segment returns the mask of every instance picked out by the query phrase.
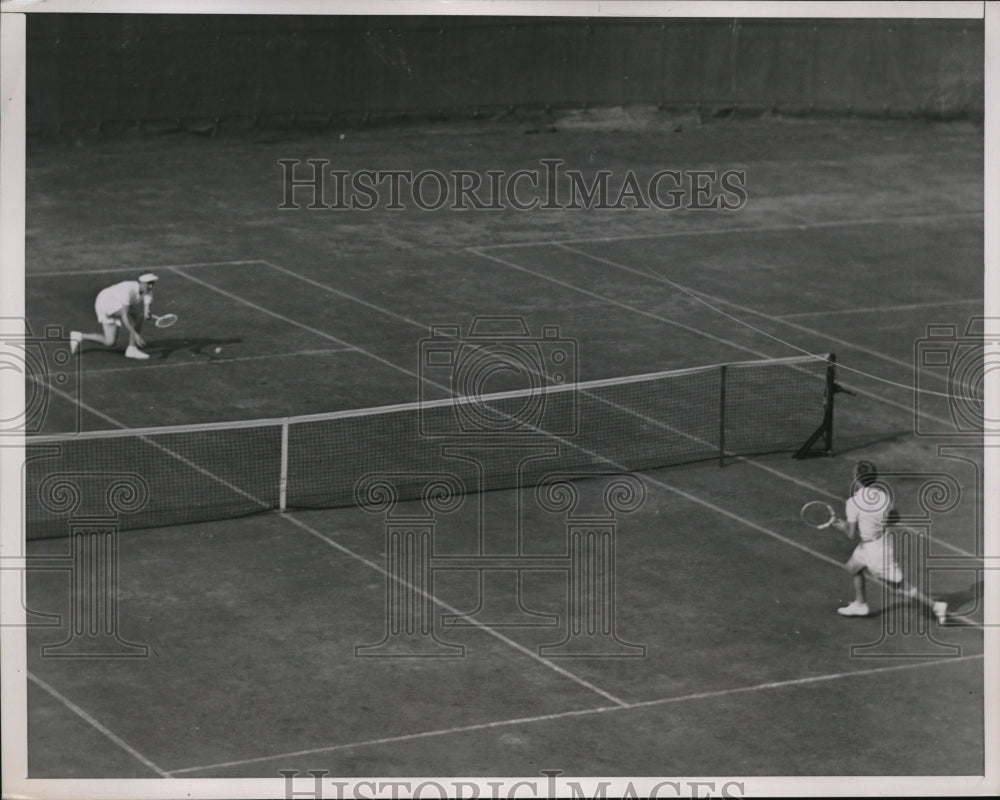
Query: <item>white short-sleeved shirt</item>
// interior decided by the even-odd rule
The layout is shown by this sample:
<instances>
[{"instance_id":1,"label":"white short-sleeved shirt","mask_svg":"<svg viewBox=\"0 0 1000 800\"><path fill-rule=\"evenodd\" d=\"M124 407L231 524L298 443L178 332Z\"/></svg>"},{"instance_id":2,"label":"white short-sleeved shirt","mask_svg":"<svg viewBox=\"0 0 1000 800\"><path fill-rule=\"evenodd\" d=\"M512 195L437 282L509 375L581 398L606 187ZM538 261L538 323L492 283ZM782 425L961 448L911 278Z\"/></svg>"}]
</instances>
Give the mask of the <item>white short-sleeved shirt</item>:
<instances>
[{"instance_id":1,"label":"white short-sleeved shirt","mask_svg":"<svg viewBox=\"0 0 1000 800\"><path fill-rule=\"evenodd\" d=\"M143 305L144 316L148 314L149 307L152 300L152 292L141 296L139 281L123 281L108 287L100 291L95 301L95 308L99 321L103 323L113 321L112 315L117 314L124 306Z\"/></svg>"},{"instance_id":2,"label":"white short-sleeved shirt","mask_svg":"<svg viewBox=\"0 0 1000 800\"><path fill-rule=\"evenodd\" d=\"M882 537L886 515L891 506L891 498L886 490L879 486L859 487L846 502L845 511L847 523L856 522L860 539L864 542L874 541Z\"/></svg>"}]
</instances>

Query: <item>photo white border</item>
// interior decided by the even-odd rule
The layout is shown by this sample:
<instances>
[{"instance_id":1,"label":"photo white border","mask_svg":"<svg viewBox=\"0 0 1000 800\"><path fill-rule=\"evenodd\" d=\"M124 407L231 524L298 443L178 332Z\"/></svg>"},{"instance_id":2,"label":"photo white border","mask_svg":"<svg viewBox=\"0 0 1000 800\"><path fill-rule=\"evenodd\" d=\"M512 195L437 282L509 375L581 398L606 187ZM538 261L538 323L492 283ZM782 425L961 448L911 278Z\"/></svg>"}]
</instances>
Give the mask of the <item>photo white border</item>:
<instances>
[{"instance_id":1,"label":"photo white border","mask_svg":"<svg viewBox=\"0 0 1000 800\"><path fill-rule=\"evenodd\" d=\"M1000 135L1000 115L996 78L1000 73L1000 2L747 2L607 0L600 2L565 2L554 0L375 0L368 2L322 0L3 0L0 10L0 186L0 318L24 319L25 42L25 13L119 13L331 15L435 15L758 18L986 18L985 149L985 316L1000 316L1000 224L997 188L1000 184L1000 162L994 145ZM0 627L0 679L2 686L3 793L6 798L188 798L285 797L284 779L28 780L27 775L26 632L24 627ZM990 796L1000 794L996 755L1000 750L1000 716L995 712L1000 694L1000 628L987 628L984 663L987 773L984 778L942 777L836 777L811 778L671 777L675 781L743 782L746 796ZM20 480L23 448L6 441L0 449L0 554L7 558L23 555ZM995 522L1000 516L1000 494L988 490L1000 473L1000 448L987 448L984 506L988 553L999 553ZM24 389L20 377L0 369L0 419L10 419L24 407ZM0 598L5 622L24 622L16 571L0 571ZM563 776L558 779L579 781L592 792L602 780L610 782L609 797L632 786L640 796L662 779ZM986 418L1000 420L1000 370L986 373ZM986 571L986 613L1000 608L1000 588L994 574ZM478 783L485 798L491 791L482 778L437 778L445 787L463 781ZM299 797L309 797L313 780L307 776L295 782ZM526 776L522 779L545 791L545 776ZM851 742L830 742L831 750L851 747ZM529 794L526 785L517 796L546 796ZM347 786L362 784L365 779L351 779ZM435 779L413 777L414 784ZM509 788L520 779L504 779Z\"/></svg>"}]
</instances>

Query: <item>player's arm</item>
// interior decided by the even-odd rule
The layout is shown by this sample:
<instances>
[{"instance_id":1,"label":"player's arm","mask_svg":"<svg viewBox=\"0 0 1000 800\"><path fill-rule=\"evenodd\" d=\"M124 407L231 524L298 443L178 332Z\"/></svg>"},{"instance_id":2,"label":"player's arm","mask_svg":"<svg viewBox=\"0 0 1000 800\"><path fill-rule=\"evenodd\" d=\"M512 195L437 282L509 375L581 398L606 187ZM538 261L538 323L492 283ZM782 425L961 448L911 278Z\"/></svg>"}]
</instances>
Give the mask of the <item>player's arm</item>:
<instances>
[{"instance_id":1,"label":"player's arm","mask_svg":"<svg viewBox=\"0 0 1000 800\"><path fill-rule=\"evenodd\" d=\"M135 337L136 343L140 348L144 345L144 341L134 324L131 315L131 309L130 305L124 305L120 310L118 314L123 326Z\"/></svg>"},{"instance_id":2,"label":"player's arm","mask_svg":"<svg viewBox=\"0 0 1000 800\"><path fill-rule=\"evenodd\" d=\"M845 520L837 520L832 525L845 534L848 539L853 540L858 536L858 513L857 508L850 499L845 505Z\"/></svg>"}]
</instances>

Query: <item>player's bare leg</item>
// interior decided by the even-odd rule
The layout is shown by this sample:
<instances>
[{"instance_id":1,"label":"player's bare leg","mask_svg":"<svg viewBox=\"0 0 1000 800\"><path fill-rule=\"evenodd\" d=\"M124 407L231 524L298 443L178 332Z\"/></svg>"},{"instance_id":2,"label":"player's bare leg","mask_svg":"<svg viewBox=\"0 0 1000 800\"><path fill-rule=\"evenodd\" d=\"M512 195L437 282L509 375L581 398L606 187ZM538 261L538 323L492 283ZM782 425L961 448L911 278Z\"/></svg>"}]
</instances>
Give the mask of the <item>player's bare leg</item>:
<instances>
[{"instance_id":1,"label":"player's bare leg","mask_svg":"<svg viewBox=\"0 0 1000 800\"><path fill-rule=\"evenodd\" d=\"M915 585L910 585L906 581L902 581L897 584L890 584L891 588L898 593L904 595L905 597L914 599L929 609L935 616L939 624L943 624L947 618L948 604L943 601L937 601L925 594Z\"/></svg>"},{"instance_id":2,"label":"player's bare leg","mask_svg":"<svg viewBox=\"0 0 1000 800\"><path fill-rule=\"evenodd\" d=\"M106 347L112 347L117 339L117 334L118 326L113 323L104 323L102 326L102 333L98 334L94 333L84 333L76 331L70 331L71 352L76 353L82 341L92 341L103 345Z\"/></svg>"},{"instance_id":3,"label":"player's bare leg","mask_svg":"<svg viewBox=\"0 0 1000 800\"><path fill-rule=\"evenodd\" d=\"M869 608L866 601L865 584L865 578L863 570L859 570L853 573L852 578L854 589L854 600L846 606L838 608L838 613L844 616L867 616L869 613Z\"/></svg>"}]
</instances>

